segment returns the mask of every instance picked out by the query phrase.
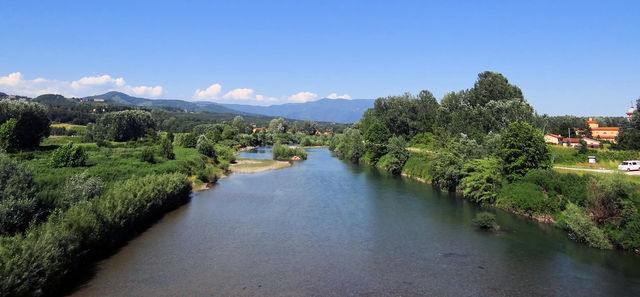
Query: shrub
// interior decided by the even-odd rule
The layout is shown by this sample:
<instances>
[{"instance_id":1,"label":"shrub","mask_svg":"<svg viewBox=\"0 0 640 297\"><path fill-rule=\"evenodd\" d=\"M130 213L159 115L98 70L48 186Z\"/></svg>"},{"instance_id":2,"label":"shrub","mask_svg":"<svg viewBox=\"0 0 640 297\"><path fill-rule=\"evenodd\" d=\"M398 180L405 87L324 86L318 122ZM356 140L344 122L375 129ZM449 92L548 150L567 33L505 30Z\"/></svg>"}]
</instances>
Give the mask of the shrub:
<instances>
[{"instance_id":1,"label":"shrub","mask_svg":"<svg viewBox=\"0 0 640 297\"><path fill-rule=\"evenodd\" d=\"M19 146L18 140L17 131L17 126L16 128L17 123L16 119L12 118L0 125L0 149L7 151L13 150Z\"/></svg>"},{"instance_id":2,"label":"shrub","mask_svg":"<svg viewBox=\"0 0 640 297\"><path fill-rule=\"evenodd\" d=\"M216 159L218 163L230 163L235 162L235 154L234 150L228 147L221 145L216 144L214 146L216 153L217 157Z\"/></svg>"},{"instance_id":3,"label":"shrub","mask_svg":"<svg viewBox=\"0 0 640 297\"><path fill-rule=\"evenodd\" d=\"M640 197L638 197L638 190L640 190L640 186L628 179L626 175L621 173L617 174L608 175L595 179L591 179L587 185L587 189L590 197L590 204L594 219L598 223L602 223L608 219L620 216L623 208L622 205L623 201L640 201Z\"/></svg>"},{"instance_id":4,"label":"shrub","mask_svg":"<svg viewBox=\"0 0 640 297\"><path fill-rule=\"evenodd\" d=\"M0 154L0 234L5 235L10 235L25 230L32 219L36 219L39 212L37 201L35 198L34 181L33 173L25 166L17 162L10 159L5 154Z\"/></svg>"},{"instance_id":5,"label":"shrub","mask_svg":"<svg viewBox=\"0 0 640 297\"><path fill-rule=\"evenodd\" d=\"M429 173L434 159L434 157L430 155L420 154L415 153L411 154L404 166L402 172L407 174L413 177L421 178L425 180L431 180L432 178Z\"/></svg>"},{"instance_id":6,"label":"shrub","mask_svg":"<svg viewBox=\"0 0 640 297\"><path fill-rule=\"evenodd\" d=\"M485 230L497 230L499 227L496 222L494 214L486 212L482 212L477 214L476 215L472 222L479 228Z\"/></svg>"},{"instance_id":7,"label":"shrub","mask_svg":"<svg viewBox=\"0 0 640 297\"><path fill-rule=\"evenodd\" d=\"M145 147L144 149L143 147L140 157L140 161L142 162L153 163L155 162L154 151L151 147Z\"/></svg>"},{"instance_id":8,"label":"shrub","mask_svg":"<svg viewBox=\"0 0 640 297\"><path fill-rule=\"evenodd\" d=\"M461 172L464 160L452 153L445 150L438 154L429 170L429 173L432 177L432 181L433 185L439 188L454 191L458 185L462 176Z\"/></svg>"},{"instance_id":9,"label":"shrub","mask_svg":"<svg viewBox=\"0 0 640 297\"><path fill-rule=\"evenodd\" d=\"M274 160L291 160L294 156L299 158L303 160L307 160L307 154L305 150L299 147L291 148L285 145L279 143L275 143L273 147L272 152Z\"/></svg>"},{"instance_id":10,"label":"shrub","mask_svg":"<svg viewBox=\"0 0 640 297\"><path fill-rule=\"evenodd\" d=\"M563 220L560 225L569 232L570 237L575 240L587 243L589 246L602 249L611 249L612 245L608 240L602 230L598 229L589 216L579 207L573 203L569 203L563 213Z\"/></svg>"},{"instance_id":11,"label":"shrub","mask_svg":"<svg viewBox=\"0 0 640 297\"><path fill-rule=\"evenodd\" d=\"M88 157L86 153L82 147L73 145L72 143L67 143L54 151L51 155L49 163L50 166L55 168L64 167L74 167L85 166Z\"/></svg>"},{"instance_id":12,"label":"shrub","mask_svg":"<svg viewBox=\"0 0 640 297\"><path fill-rule=\"evenodd\" d=\"M589 175L580 176L574 173L561 173L554 170L544 169L536 169L530 171L524 176L523 181L535 184L541 187L548 197L559 199L563 205L568 201L572 202L581 206L586 206L588 202L587 183L591 178Z\"/></svg>"},{"instance_id":13,"label":"shrub","mask_svg":"<svg viewBox=\"0 0 640 297\"><path fill-rule=\"evenodd\" d=\"M82 173L74 176L68 179L65 185L64 191L66 200L69 205L76 203L80 201L84 201L92 199L100 195L104 189L104 184L100 178L93 176L89 176L87 170Z\"/></svg>"},{"instance_id":14,"label":"shrub","mask_svg":"<svg viewBox=\"0 0 640 297\"><path fill-rule=\"evenodd\" d=\"M463 166L462 173L462 177L460 186L465 197L474 202L479 203L493 203L497 196L500 185L502 181L501 165L498 159L475 159L468 162Z\"/></svg>"},{"instance_id":15,"label":"shrub","mask_svg":"<svg viewBox=\"0 0 640 297\"><path fill-rule=\"evenodd\" d=\"M187 148L195 148L197 144L197 141L198 139L196 135L192 133L187 133L182 136L181 142L181 146Z\"/></svg>"},{"instance_id":16,"label":"shrub","mask_svg":"<svg viewBox=\"0 0 640 297\"><path fill-rule=\"evenodd\" d=\"M437 147L437 143L436 138L432 133L428 132L423 132L425 133L420 133L415 135L408 144L411 146L417 147L430 150L435 150Z\"/></svg>"},{"instance_id":17,"label":"shrub","mask_svg":"<svg viewBox=\"0 0 640 297\"><path fill-rule=\"evenodd\" d=\"M206 164L204 168L197 171L197 178L201 181L207 183L212 183L216 182L219 178L219 169L214 166L211 164Z\"/></svg>"},{"instance_id":18,"label":"shrub","mask_svg":"<svg viewBox=\"0 0 640 297\"><path fill-rule=\"evenodd\" d=\"M560 203L557 199L547 197L538 185L520 181L503 185L499 194L496 200L496 205L502 208L513 211L530 215L553 214L560 210Z\"/></svg>"}]
</instances>

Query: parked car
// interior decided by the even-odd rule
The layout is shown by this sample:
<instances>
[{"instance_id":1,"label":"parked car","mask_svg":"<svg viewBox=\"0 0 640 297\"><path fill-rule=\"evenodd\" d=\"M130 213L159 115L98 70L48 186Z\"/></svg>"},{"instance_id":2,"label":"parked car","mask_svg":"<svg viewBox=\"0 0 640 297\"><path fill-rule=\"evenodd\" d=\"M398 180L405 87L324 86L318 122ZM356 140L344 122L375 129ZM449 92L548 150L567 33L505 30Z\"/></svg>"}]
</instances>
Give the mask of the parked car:
<instances>
[{"instance_id":1,"label":"parked car","mask_svg":"<svg viewBox=\"0 0 640 297\"><path fill-rule=\"evenodd\" d=\"M618 167L619 170L628 171L633 171L640 170L640 161L636 160L631 160L629 161L623 161Z\"/></svg>"}]
</instances>

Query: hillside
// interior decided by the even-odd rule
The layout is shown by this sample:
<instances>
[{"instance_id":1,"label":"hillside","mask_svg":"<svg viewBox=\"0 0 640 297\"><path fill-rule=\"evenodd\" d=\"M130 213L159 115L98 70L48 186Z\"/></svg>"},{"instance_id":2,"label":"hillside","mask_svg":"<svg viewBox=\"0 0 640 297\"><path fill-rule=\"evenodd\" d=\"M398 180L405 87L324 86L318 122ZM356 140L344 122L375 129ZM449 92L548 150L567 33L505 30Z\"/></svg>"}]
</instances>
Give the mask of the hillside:
<instances>
[{"instance_id":1,"label":"hillside","mask_svg":"<svg viewBox=\"0 0 640 297\"><path fill-rule=\"evenodd\" d=\"M219 104L213 103L201 104L182 100L170 99L151 99L135 97L119 92L112 91L104 94L85 97L82 99L88 99L92 100L99 99L103 99L107 102L111 102L120 104L147 107L167 106L195 112L207 112L224 113L243 114L245 113L230 109Z\"/></svg>"},{"instance_id":2,"label":"hillside","mask_svg":"<svg viewBox=\"0 0 640 297\"><path fill-rule=\"evenodd\" d=\"M353 123L358 121L366 109L373 107L375 99L358 99L354 100L334 99L320 99L320 100L303 103L291 103L279 105L264 106L260 106L233 104L221 104L222 106L242 112L267 115L272 116L280 116L294 119L346 123Z\"/></svg>"}]
</instances>

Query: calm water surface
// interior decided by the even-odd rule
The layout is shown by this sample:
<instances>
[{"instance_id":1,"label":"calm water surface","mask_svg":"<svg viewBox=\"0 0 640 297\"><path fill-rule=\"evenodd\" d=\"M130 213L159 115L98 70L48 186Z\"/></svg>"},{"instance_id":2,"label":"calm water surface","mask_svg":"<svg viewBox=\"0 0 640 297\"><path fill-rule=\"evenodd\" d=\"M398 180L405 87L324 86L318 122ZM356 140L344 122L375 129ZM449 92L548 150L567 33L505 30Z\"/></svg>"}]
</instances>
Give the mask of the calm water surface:
<instances>
[{"instance_id":1,"label":"calm water surface","mask_svg":"<svg viewBox=\"0 0 640 297\"><path fill-rule=\"evenodd\" d=\"M599 251L570 241L562 231L495 210L502 232L489 233L476 230L471 221L480 208L454 196L437 192L429 186L409 179L393 177L370 167L349 164L333 157L327 149L310 149L308 160L285 169L248 175L235 174L223 180L211 190L197 194L188 204L169 214L143 234L132 241L119 252L99 264L94 278L73 294L77 296L407 296L640 296L640 257L616 251ZM244 158L271 158L268 148L241 153Z\"/></svg>"}]
</instances>

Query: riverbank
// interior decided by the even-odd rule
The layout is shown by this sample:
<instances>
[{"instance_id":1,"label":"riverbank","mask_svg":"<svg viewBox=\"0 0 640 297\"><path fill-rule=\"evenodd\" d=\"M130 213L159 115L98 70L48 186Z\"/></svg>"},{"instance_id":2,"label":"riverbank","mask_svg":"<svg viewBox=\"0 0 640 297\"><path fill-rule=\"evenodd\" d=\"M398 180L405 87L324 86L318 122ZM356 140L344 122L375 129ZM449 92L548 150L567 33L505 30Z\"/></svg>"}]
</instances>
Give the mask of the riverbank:
<instances>
[{"instance_id":1,"label":"riverbank","mask_svg":"<svg viewBox=\"0 0 640 297\"><path fill-rule=\"evenodd\" d=\"M292 163L289 161L279 161L267 159L237 159L235 163L230 165L229 169L232 173L247 174L255 173L286 168L292 166Z\"/></svg>"}]
</instances>

